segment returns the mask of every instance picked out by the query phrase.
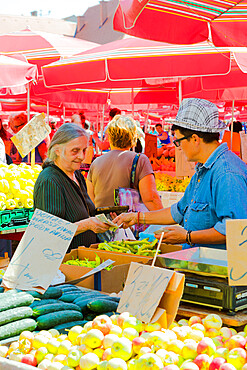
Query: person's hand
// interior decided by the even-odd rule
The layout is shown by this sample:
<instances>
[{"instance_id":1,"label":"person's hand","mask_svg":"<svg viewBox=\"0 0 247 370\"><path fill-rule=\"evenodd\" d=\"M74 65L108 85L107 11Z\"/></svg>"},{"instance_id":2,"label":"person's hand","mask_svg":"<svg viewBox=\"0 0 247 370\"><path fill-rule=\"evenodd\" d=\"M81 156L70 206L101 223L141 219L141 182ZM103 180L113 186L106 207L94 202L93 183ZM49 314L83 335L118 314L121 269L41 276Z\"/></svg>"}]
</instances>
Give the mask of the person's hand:
<instances>
[{"instance_id":1,"label":"person's hand","mask_svg":"<svg viewBox=\"0 0 247 370\"><path fill-rule=\"evenodd\" d=\"M90 217L89 220L89 229L93 231L95 233L103 233L108 230L109 230L110 227L111 226L100 221L95 217Z\"/></svg>"},{"instance_id":2,"label":"person's hand","mask_svg":"<svg viewBox=\"0 0 247 370\"><path fill-rule=\"evenodd\" d=\"M137 213L131 212L129 213L123 213L118 216L114 219L113 218L113 222L117 224L118 226L123 225L121 226L125 229L136 224L137 222Z\"/></svg>"},{"instance_id":3,"label":"person's hand","mask_svg":"<svg viewBox=\"0 0 247 370\"><path fill-rule=\"evenodd\" d=\"M183 228L179 226L167 226L164 228L168 231L166 232L165 232L163 237L162 242L168 244L177 244L186 243L186 237L187 231ZM155 237L160 240L161 234L155 234L155 231L154 233Z\"/></svg>"}]
</instances>

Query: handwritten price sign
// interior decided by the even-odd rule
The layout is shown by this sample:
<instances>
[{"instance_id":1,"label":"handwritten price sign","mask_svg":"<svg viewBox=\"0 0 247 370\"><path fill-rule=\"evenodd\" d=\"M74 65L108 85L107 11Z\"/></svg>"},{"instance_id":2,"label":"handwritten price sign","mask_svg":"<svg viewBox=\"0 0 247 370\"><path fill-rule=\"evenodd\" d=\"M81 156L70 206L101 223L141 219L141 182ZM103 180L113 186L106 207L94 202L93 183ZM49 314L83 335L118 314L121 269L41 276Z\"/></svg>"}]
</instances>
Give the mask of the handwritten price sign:
<instances>
[{"instance_id":1,"label":"handwritten price sign","mask_svg":"<svg viewBox=\"0 0 247 370\"><path fill-rule=\"evenodd\" d=\"M169 282L173 275L174 271L156 267L153 267L132 262L130 266L124 289L117 311L121 313L127 311L141 320L145 322L150 322L165 291Z\"/></svg>"},{"instance_id":2,"label":"handwritten price sign","mask_svg":"<svg viewBox=\"0 0 247 370\"><path fill-rule=\"evenodd\" d=\"M3 284L8 288L16 288L24 290L31 290L33 289L43 291L47 289L56 274L71 241L76 231L77 226L71 223L43 211L36 209L30 222L12 258L3 278Z\"/></svg>"},{"instance_id":3,"label":"handwritten price sign","mask_svg":"<svg viewBox=\"0 0 247 370\"><path fill-rule=\"evenodd\" d=\"M230 286L247 286L247 220L226 220L226 242L227 248L228 270L228 278Z\"/></svg>"}]
</instances>

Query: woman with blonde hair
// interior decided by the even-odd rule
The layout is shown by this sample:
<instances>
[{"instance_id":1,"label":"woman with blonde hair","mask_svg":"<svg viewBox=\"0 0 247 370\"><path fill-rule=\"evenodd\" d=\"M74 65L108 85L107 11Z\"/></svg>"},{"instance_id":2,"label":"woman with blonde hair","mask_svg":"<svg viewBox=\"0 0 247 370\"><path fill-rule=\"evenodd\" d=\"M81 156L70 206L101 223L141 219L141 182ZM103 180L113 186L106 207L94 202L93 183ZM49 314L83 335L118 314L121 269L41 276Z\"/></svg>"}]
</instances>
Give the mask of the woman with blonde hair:
<instances>
[{"instance_id":1,"label":"woman with blonde hair","mask_svg":"<svg viewBox=\"0 0 247 370\"><path fill-rule=\"evenodd\" d=\"M135 122L131 117L120 115L116 115L109 123L107 129L111 150L98 158L91 165L87 180L88 194L95 204L96 207L110 206L114 206L114 189L121 187L129 188L131 184L130 178L133 161L136 155L134 151L129 150L136 145L137 137L137 127ZM140 154L137 163L134 184L134 188L139 190L142 200L148 210L156 210L162 208L162 204L157 191L153 171L148 157L144 154Z\"/></svg>"}]
</instances>

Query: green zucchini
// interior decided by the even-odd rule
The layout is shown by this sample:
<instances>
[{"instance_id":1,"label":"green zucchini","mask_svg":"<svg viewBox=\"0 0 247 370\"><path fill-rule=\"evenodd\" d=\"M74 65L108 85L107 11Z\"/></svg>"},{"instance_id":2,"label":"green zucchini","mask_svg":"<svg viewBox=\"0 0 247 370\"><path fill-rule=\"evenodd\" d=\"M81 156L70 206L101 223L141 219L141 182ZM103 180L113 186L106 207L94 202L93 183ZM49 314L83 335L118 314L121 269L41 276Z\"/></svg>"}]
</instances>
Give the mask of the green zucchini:
<instances>
[{"instance_id":1,"label":"green zucchini","mask_svg":"<svg viewBox=\"0 0 247 370\"><path fill-rule=\"evenodd\" d=\"M45 299L55 299L61 297L63 293L61 289L54 287L48 287L48 288L43 295L35 291L28 291L28 293L32 295L34 298Z\"/></svg>"},{"instance_id":2,"label":"green zucchini","mask_svg":"<svg viewBox=\"0 0 247 370\"><path fill-rule=\"evenodd\" d=\"M64 294L58 299L61 301L69 303L74 301L74 300L80 296L82 296L84 295L79 292L74 293L76 292L70 292L68 293Z\"/></svg>"},{"instance_id":3,"label":"green zucchini","mask_svg":"<svg viewBox=\"0 0 247 370\"><path fill-rule=\"evenodd\" d=\"M83 315L79 311L71 310L62 310L64 311L60 311L54 312L39 316L36 320L37 321L38 329L42 330L43 329L48 329L52 328L57 325L68 322L73 321L83 320Z\"/></svg>"},{"instance_id":4,"label":"green zucchini","mask_svg":"<svg viewBox=\"0 0 247 370\"><path fill-rule=\"evenodd\" d=\"M2 312L0 316L0 325L4 325L10 322L22 319L25 319L29 317L32 317L33 313L33 310L28 306L22 306L24 307L20 307L12 308L8 310Z\"/></svg>"},{"instance_id":5,"label":"green zucchini","mask_svg":"<svg viewBox=\"0 0 247 370\"><path fill-rule=\"evenodd\" d=\"M96 293L92 292L94 293L90 293L80 296L79 296L75 299L74 299L73 303L77 304L77 302L81 302L79 301L84 300L91 297L94 298L102 297L104 296L100 293Z\"/></svg>"},{"instance_id":6,"label":"green zucchini","mask_svg":"<svg viewBox=\"0 0 247 370\"><path fill-rule=\"evenodd\" d=\"M33 313L33 309L28 306L24 306L22 307L18 307L10 309L7 310L2 312L0 316L0 325L4 325L10 322L30 317L32 317Z\"/></svg>"},{"instance_id":7,"label":"green zucchini","mask_svg":"<svg viewBox=\"0 0 247 370\"><path fill-rule=\"evenodd\" d=\"M19 293L8 294L4 293L0 293L0 312L13 308L23 306L28 306L32 303L34 299L33 296L27 293L23 292L19 292Z\"/></svg>"},{"instance_id":8,"label":"green zucchini","mask_svg":"<svg viewBox=\"0 0 247 370\"><path fill-rule=\"evenodd\" d=\"M34 331L36 328L37 324L35 320L34 319L26 318L20 320L5 324L6 325L0 326L0 340L1 340L15 336L19 335L22 332L26 330L30 331Z\"/></svg>"},{"instance_id":9,"label":"green zucchini","mask_svg":"<svg viewBox=\"0 0 247 370\"><path fill-rule=\"evenodd\" d=\"M54 328L60 332L60 334L67 334L68 330L75 326L82 326L82 327L89 321L83 320L78 320L80 321L75 321L69 322L55 326Z\"/></svg>"},{"instance_id":10,"label":"green zucchini","mask_svg":"<svg viewBox=\"0 0 247 370\"><path fill-rule=\"evenodd\" d=\"M35 317L39 316L53 312L65 310L73 310L81 312L80 307L72 303L58 302L59 303L47 304L46 304L33 308L33 316Z\"/></svg>"},{"instance_id":11,"label":"green zucchini","mask_svg":"<svg viewBox=\"0 0 247 370\"><path fill-rule=\"evenodd\" d=\"M88 303L89 303L96 299L96 298L91 296L89 297L88 297L79 301L78 300L76 304L80 307L82 313L84 313L88 311L88 305L87 307ZM98 297L97 298L98 300Z\"/></svg>"},{"instance_id":12,"label":"green zucchini","mask_svg":"<svg viewBox=\"0 0 247 370\"><path fill-rule=\"evenodd\" d=\"M95 299L87 304L88 309L89 309L94 312L98 313L102 313L112 311L116 311L119 303L112 300L106 299Z\"/></svg>"},{"instance_id":13,"label":"green zucchini","mask_svg":"<svg viewBox=\"0 0 247 370\"><path fill-rule=\"evenodd\" d=\"M42 300L34 300L34 302L29 306L32 308L45 305L48 304L59 303L61 302L57 299L46 299Z\"/></svg>"}]
</instances>

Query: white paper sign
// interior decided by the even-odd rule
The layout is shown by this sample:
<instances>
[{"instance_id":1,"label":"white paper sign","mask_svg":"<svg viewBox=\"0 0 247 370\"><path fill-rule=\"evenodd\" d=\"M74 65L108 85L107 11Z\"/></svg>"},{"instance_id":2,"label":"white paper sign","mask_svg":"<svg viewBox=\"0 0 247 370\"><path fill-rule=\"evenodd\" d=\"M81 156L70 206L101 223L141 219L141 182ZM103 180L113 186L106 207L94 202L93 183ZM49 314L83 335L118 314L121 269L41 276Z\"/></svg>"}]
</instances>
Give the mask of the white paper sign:
<instances>
[{"instance_id":1,"label":"white paper sign","mask_svg":"<svg viewBox=\"0 0 247 370\"><path fill-rule=\"evenodd\" d=\"M34 290L42 291L47 289L55 275L73 238L78 226L41 210L36 209L28 226L12 258L3 278L3 285L8 288L15 288L25 290Z\"/></svg>"},{"instance_id":2,"label":"white paper sign","mask_svg":"<svg viewBox=\"0 0 247 370\"><path fill-rule=\"evenodd\" d=\"M11 137L11 139L18 150L22 157L24 157L43 141L47 137L51 131L50 125L45 122L45 117L44 112L36 115L17 133Z\"/></svg>"},{"instance_id":3,"label":"white paper sign","mask_svg":"<svg viewBox=\"0 0 247 370\"><path fill-rule=\"evenodd\" d=\"M230 219L232 220L226 220L226 244L227 248L228 270L228 282L230 286L247 286L247 220L241 219L243 220Z\"/></svg>"},{"instance_id":4,"label":"white paper sign","mask_svg":"<svg viewBox=\"0 0 247 370\"><path fill-rule=\"evenodd\" d=\"M154 267L132 262L131 263L123 292L118 306L117 311L121 313L126 311L129 312L140 320L146 322L150 322L165 291L169 282L173 275L174 271L162 268Z\"/></svg>"}]
</instances>

